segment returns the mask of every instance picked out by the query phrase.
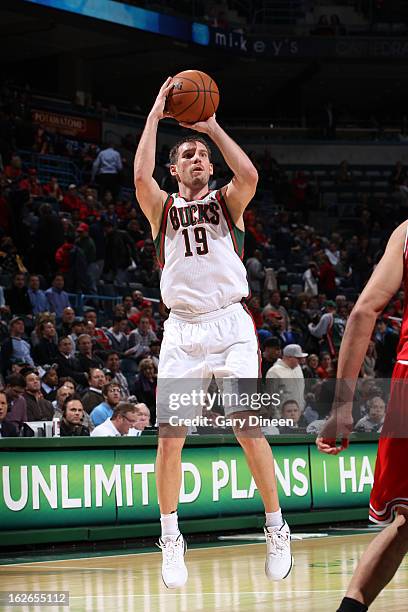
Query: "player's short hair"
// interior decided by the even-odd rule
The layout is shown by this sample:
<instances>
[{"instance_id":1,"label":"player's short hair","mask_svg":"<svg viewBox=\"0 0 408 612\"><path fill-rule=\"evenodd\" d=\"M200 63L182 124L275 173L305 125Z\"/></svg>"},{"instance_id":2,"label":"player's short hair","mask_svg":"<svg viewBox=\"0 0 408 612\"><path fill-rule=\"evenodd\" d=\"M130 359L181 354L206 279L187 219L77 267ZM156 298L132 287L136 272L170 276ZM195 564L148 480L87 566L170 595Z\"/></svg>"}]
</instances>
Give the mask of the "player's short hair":
<instances>
[{"instance_id":1,"label":"player's short hair","mask_svg":"<svg viewBox=\"0 0 408 612\"><path fill-rule=\"evenodd\" d=\"M205 147L207 151L209 160L211 163L211 157L212 153L210 148L206 140L199 136L188 136L178 141L171 149L169 154L169 158L170 164L176 164L178 159L179 147L183 144L187 142L198 142L202 143Z\"/></svg>"}]
</instances>

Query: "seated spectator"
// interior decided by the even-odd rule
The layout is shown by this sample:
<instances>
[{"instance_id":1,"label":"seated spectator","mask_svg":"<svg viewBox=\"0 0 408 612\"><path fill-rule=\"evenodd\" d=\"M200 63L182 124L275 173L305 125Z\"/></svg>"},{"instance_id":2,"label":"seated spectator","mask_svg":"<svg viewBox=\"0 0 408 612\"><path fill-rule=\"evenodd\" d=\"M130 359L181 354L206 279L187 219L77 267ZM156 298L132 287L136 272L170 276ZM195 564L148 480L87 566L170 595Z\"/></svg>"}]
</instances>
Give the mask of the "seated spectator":
<instances>
[{"instance_id":1,"label":"seated spectator","mask_svg":"<svg viewBox=\"0 0 408 612\"><path fill-rule=\"evenodd\" d=\"M159 358L160 354L161 344L159 340L155 341L153 341L150 346L150 359L152 360L156 370L158 370L159 364Z\"/></svg>"},{"instance_id":2,"label":"seated spectator","mask_svg":"<svg viewBox=\"0 0 408 612\"><path fill-rule=\"evenodd\" d=\"M157 376L157 372L151 359L149 357L141 360L139 365L140 371L135 380L134 391L139 401L147 405L151 414L152 422L155 423L156 419L156 398Z\"/></svg>"},{"instance_id":3,"label":"seated spectator","mask_svg":"<svg viewBox=\"0 0 408 612\"><path fill-rule=\"evenodd\" d=\"M151 328L149 317L143 316L140 320L138 328L129 334L128 344L129 348L125 353L126 357L130 357L136 360L149 354L150 352L150 346L152 342L157 341L157 337Z\"/></svg>"},{"instance_id":4,"label":"seated spectator","mask_svg":"<svg viewBox=\"0 0 408 612\"><path fill-rule=\"evenodd\" d=\"M364 378L375 378L375 366L377 358L377 355L374 341L371 339L367 348L366 355L365 355L360 374Z\"/></svg>"},{"instance_id":5,"label":"seated spectator","mask_svg":"<svg viewBox=\"0 0 408 612\"><path fill-rule=\"evenodd\" d=\"M78 384L84 387L86 387L88 383L88 379L76 358L72 356L74 348L71 338L62 336L58 342L58 352L54 361L58 366L58 371L59 377L71 377Z\"/></svg>"},{"instance_id":6,"label":"seated spectator","mask_svg":"<svg viewBox=\"0 0 408 612\"><path fill-rule=\"evenodd\" d=\"M44 397L48 400L52 402L55 398L58 385L58 375L57 368L56 364L48 365L50 364L45 364L42 369L41 382L41 391Z\"/></svg>"},{"instance_id":7,"label":"seated spectator","mask_svg":"<svg viewBox=\"0 0 408 612\"><path fill-rule=\"evenodd\" d=\"M319 357L315 354L310 354L306 359L306 364L302 367L304 378L318 379L320 378L317 370L319 366Z\"/></svg>"},{"instance_id":8,"label":"seated spectator","mask_svg":"<svg viewBox=\"0 0 408 612\"><path fill-rule=\"evenodd\" d=\"M320 365L317 367L316 372L320 379L324 379L332 377L334 373L333 365L332 364L332 360L329 353L321 353Z\"/></svg>"},{"instance_id":9,"label":"seated spectator","mask_svg":"<svg viewBox=\"0 0 408 612\"><path fill-rule=\"evenodd\" d=\"M293 400L288 400L282 405L281 412L281 418L288 421L292 421L292 424L288 424L284 426L279 426L279 434L295 434L306 433L306 422L303 417L302 412L297 402Z\"/></svg>"},{"instance_id":10,"label":"seated spectator","mask_svg":"<svg viewBox=\"0 0 408 612\"><path fill-rule=\"evenodd\" d=\"M316 262L310 262L309 266L303 275L302 279L304 283L304 294L307 296L317 296L318 294L319 270L318 266Z\"/></svg>"},{"instance_id":11,"label":"seated spectator","mask_svg":"<svg viewBox=\"0 0 408 612\"><path fill-rule=\"evenodd\" d=\"M262 262L263 256L262 252L258 249L255 249L253 256L248 259L246 263L247 275L249 286L252 294L260 296L262 291L265 275L264 267Z\"/></svg>"},{"instance_id":12,"label":"seated spectator","mask_svg":"<svg viewBox=\"0 0 408 612\"><path fill-rule=\"evenodd\" d=\"M95 310L89 308L84 314L85 323L90 322L95 326L95 336L97 340L98 344L102 346L103 350L110 350L110 343L109 339L106 335L105 331L101 328L97 326L97 314Z\"/></svg>"},{"instance_id":13,"label":"seated spectator","mask_svg":"<svg viewBox=\"0 0 408 612\"><path fill-rule=\"evenodd\" d=\"M113 320L113 324L111 328L105 332L107 337L110 341L111 349L117 352L121 355L125 354L128 348L128 339L125 333L128 325L128 321L127 317L115 316Z\"/></svg>"},{"instance_id":14,"label":"seated spectator","mask_svg":"<svg viewBox=\"0 0 408 612\"><path fill-rule=\"evenodd\" d=\"M105 374L100 368L91 368L89 372L89 388L83 396L82 399L82 403L85 410L89 415L92 411L94 407L95 407L103 401L103 396L102 389L106 383L106 379Z\"/></svg>"},{"instance_id":15,"label":"seated spectator","mask_svg":"<svg viewBox=\"0 0 408 612\"><path fill-rule=\"evenodd\" d=\"M0 438L11 437L19 437L19 431L16 425L12 422L6 420L8 409L8 404L6 395L4 391L0 391Z\"/></svg>"},{"instance_id":16,"label":"seated spectator","mask_svg":"<svg viewBox=\"0 0 408 612\"><path fill-rule=\"evenodd\" d=\"M254 321L254 323L258 331L263 327L264 320L262 314L262 310L260 304L260 296L252 296L248 303L248 309Z\"/></svg>"},{"instance_id":17,"label":"seated spectator","mask_svg":"<svg viewBox=\"0 0 408 612\"><path fill-rule=\"evenodd\" d=\"M278 338L269 338L263 343L262 362L262 378L265 378L267 372L276 362L280 358L282 353L281 348L281 344Z\"/></svg>"},{"instance_id":18,"label":"seated spectator","mask_svg":"<svg viewBox=\"0 0 408 612\"><path fill-rule=\"evenodd\" d=\"M72 330L72 326L76 318L75 311L71 306L68 306L63 309L62 313L61 320L57 328L58 334L60 336L67 336L71 334Z\"/></svg>"},{"instance_id":19,"label":"seated spectator","mask_svg":"<svg viewBox=\"0 0 408 612\"><path fill-rule=\"evenodd\" d=\"M24 377L20 374L10 374L6 379L6 386L5 391L8 404L8 411L5 420L15 425L19 431L23 423L27 421L27 408L24 394L26 385Z\"/></svg>"},{"instance_id":20,"label":"seated spectator","mask_svg":"<svg viewBox=\"0 0 408 612\"><path fill-rule=\"evenodd\" d=\"M65 401L67 397L71 397L75 395L75 387L71 385L69 381L65 380L61 386L58 389L56 393L56 399L52 402L54 409L54 418L57 417L61 419L63 415L62 413L64 401ZM94 426L90 418L90 416L87 412L83 411L82 423L90 432L93 430Z\"/></svg>"},{"instance_id":21,"label":"seated spectator","mask_svg":"<svg viewBox=\"0 0 408 612\"><path fill-rule=\"evenodd\" d=\"M47 421L52 420L54 413L52 403L43 398L41 391L41 382L38 373L30 369L25 375L26 388L25 389L24 397L26 401L27 409L27 421L40 421L42 420Z\"/></svg>"},{"instance_id":22,"label":"seated spectator","mask_svg":"<svg viewBox=\"0 0 408 612\"><path fill-rule=\"evenodd\" d=\"M84 426L82 422L84 410L79 396L71 395L64 400L62 411L62 418L60 426L60 433L61 437L72 436L89 436L90 432L88 428Z\"/></svg>"},{"instance_id":23,"label":"seated spectator","mask_svg":"<svg viewBox=\"0 0 408 612\"><path fill-rule=\"evenodd\" d=\"M72 321L71 328L71 332L68 336L71 340L76 349L78 339L81 335L86 333L86 327L84 319L81 317L77 317ZM75 354L75 350L74 352L73 354Z\"/></svg>"},{"instance_id":24,"label":"seated spectator","mask_svg":"<svg viewBox=\"0 0 408 612\"><path fill-rule=\"evenodd\" d=\"M22 162L21 158L17 155L13 155L11 158L10 164L6 165L4 172L5 176L9 179L14 182L23 177Z\"/></svg>"},{"instance_id":25,"label":"seated spectator","mask_svg":"<svg viewBox=\"0 0 408 612\"><path fill-rule=\"evenodd\" d=\"M82 334L77 341L77 348L78 350L75 356L77 360L79 365L79 369L85 372L89 372L91 368L99 368L103 367L103 360L94 353L94 349L91 337L87 334Z\"/></svg>"},{"instance_id":26,"label":"seated spectator","mask_svg":"<svg viewBox=\"0 0 408 612\"><path fill-rule=\"evenodd\" d=\"M43 194L43 189L41 184L37 176L37 172L35 168L30 168L28 171L28 176L22 179L19 185L20 189L28 191L30 198L40 198Z\"/></svg>"},{"instance_id":27,"label":"seated spectator","mask_svg":"<svg viewBox=\"0 0 408 612\"><path fill-rule=\"evenodd\" d=\"M28 294L32 307L32 314L35 315L40 314L48 310L49 304L46 296L44 291L40 287L40 280L39 275L31 274L29 278L28 290Z\"/></svg>"},{"instance_id":28,"label":"seated spectator","mask_svg":"<svg viewBox=\"0 0 408 612\"><path fill-rule=\"evenodd\" d=\"M135 404L124 402L120 402L115 409L113 415L104 422L96 427L91 434L92 437L125 436L139 436L140 429L135 429L139 422L139 411Z\"/></svg>"},{"instance_id":29,"label":"seated spectator","mask_svg":"<svg viewBox=\"0 0 408 612\"><path fill-rule=\"evenodd\" d=\"M41 365L54 363L58 355L57 337L55 327L51 321L41 322L38 328L39 341L33 349L33 357L36 364Z\"/></svg>"},{"instance_id":30,"label":"seated spectator","mask_svg":"<svg viewBox=\"0 0 408 612\"><path fill-rule=\"evenodd\" d=\"M70 306L68 294L64 290L64 276L61 274L56 274L53 279L51 288L47 289L45 293L49 304L49 308L50 312L55 312L58 320L62 319L62 314L65 308Z\"/></svg>"},{"instance_id":31,"label":"seated spectator","mask_svg":"<svg viewBox=\"0 0 408 612\"><path fill-rule=\"evenodd\" d=\"M264 318L266 318L271 312L276 313L281 317L284 317L285 321L285 329L287 329L289 324L289 315L285 307L281 305L281 295L280 291L271 291L269 298L269 302L265 306L262 312Z\"/></svg>"},{"instance_id":32,"label":"seated spectator","mask_svg":"<svg viewBox=\"0 0 408 612\"><path fill-rule=\"evenodd\" d=\"M303 353L302 348L296 344L286 346L283 350L282 358L278 358L274 365L270 368L266 374L266 380L272 379L277 382L270 383L274 390L280 394L281 402L288 400L296 400L297 405L303 410L304 404L304 393L305 385L303 373L300 364L300 359L307 357L307 353Z\"/></svg>"},{"instance_id":33,"label":"seated spectator","mask_svg":"<svg viewBox=\"0 0 408 612\"><path fill-rule=\"evenodd\" d=\"M102 389L104 400L94 408L90 414L90 417L94 425L97 426L106 421L106 419L111 417L115 408L121 401L121 388L117 383L109 382Z\"/></svg>"},{"instance_id":34,"label":"seated spectator","mask_svg":"<svg viewBox=\"0 0 408 612\"><path fill-rule=\"evenodd\" d=\"M134 426L135 435L142 435L143 431L147 428L151 426L150 419L150 411L146 404L142 403L136 403L137 412L137 421Z\"/></svg>"},{"instance_id":35,"label":"seated spectator","mask_svg":"<svg viewBox=\"0 0 408 612\"><path fill-rule=\"evenodd\" d=\"M54 198L57 202L61 202L63 199L63 193L59 185L56 177L51 177L50 181L43 186L44 193L47 197Z\"/></svg>"},{"instance_id":36,"label":"seated spectator","mask_svg":"<svg viewBox=\"0 0 408 612\"><path fill-rule=\"evenodd\" d=\"M395 364L397 347L398 345L398 334L396 334L388 324L385 318L380 317L377 321L374 335L375 347L377 354L376 366L375 367L377 376L385 378L391 376Z\"/></svg>"},{"instance_id":37,"label":"seated spectator","mask_svg":"<svg viewBox=\"0 0 408 612\"><path fill-rule=\"evenodd\" d=\"M34 366L34 362L31 353L31 348L29 342L24 339L25 331L25 327L24 320L20 317L13 317L9 324L9 333L10 335L1 346L1 359L3 375L4 377L10 371L12 364L17 362L24 363L31 366Z\"/></svg>"},{"instance_id":38,"label":"seated spectator","mask_svg":"<svg viewBox=\"0 0 408 612\"><path fill-rule=\"evenodd\" d=\"M368 409L368 414L360 419L355 426L355 432L361 432L368 433L381 432L384 422L386 407L384 400L380 396L376 396L367 401Z\"/></svg>"},{"instance_id":39,"label":"seated spectator","mask_svg":"<svg viewBox=\"0 0 408 612\"><path fill-rule=\"evenodd\" d=\"M106 356L105 366L112 374L112 382L116 382L120 386L121 390L121 399L126 399L129 395L129 388L127 380L121 370L120 363L120 358L119 353L114 351L110 351Z\"/></svg>"},{"instance_id":40,"label":"seated spectator","mask_svg":"<svg viewBox=\"0 0 408 612\"><path fill-rule=\"evenodd\" d=\"M130 301L130 296L126 296L123 303L125 310L130 322L135 326L138 327L142 317L148 317L152 331L156 334L157 328L157 324L153 316L153 312L152 303L144 298L140 313L131 314L133 309L130 303L126 304L126 300L129 299Z\"/></svg>"},{"instance_id":41,"label":"seated spectator","mask_svg":"<svg viewBox=\"0 0 408 612\"><path fill-rule=\"evenodd\" d=\"M14 315L23 316L31 316L33 312L33 308L29 296L27 287L25 285L25 274L18 272L13 276L13 285L4 292L5 301L6 305L10 308L10 312Z\"/></svg>"}]
</instances>

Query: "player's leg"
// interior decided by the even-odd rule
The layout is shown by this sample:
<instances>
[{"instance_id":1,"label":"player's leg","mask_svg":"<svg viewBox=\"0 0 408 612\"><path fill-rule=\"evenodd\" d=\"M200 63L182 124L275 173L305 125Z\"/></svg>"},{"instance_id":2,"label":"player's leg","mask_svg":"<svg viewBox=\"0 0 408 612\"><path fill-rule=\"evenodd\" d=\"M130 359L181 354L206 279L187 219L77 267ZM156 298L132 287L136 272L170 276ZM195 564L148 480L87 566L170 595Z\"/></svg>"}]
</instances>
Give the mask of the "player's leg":
<instances>
[{"instance_id":1,"label":"player's leg","mask_svg":"<svg viewBox=\"0 0 408 612\"><path fill-rule=\"evenodd\" d=\"M183 586L187 582L188 572L184 560L184 556L186 548L185 540L179 530L177 509L182 477L181 462L181 455L187 430L185 427L175 427L171 425L162 423L159 427L159 437L155 470L157 490L160 510L161 534L159 545L163 552L162 571L162 577L165 584L168 588L175 588Z\"/></svg>"},{"instance_id":2,"label":"player's leg","mask_svg":"<svg viewBox=\"0 0 408 612\"><path fill-rule=\"evenodd\" d=\"M259 426L240 426L234 429L235 434L244 452L248 465L264 504L265 512L265 533L267 545L267 555L265 565L265 573L270 580L279 580L285 578L290 573L293 563L290 547L290 528L282 516L277 489L273 454L270 446ZM247 417L251 414L238 412L239 418Z\"/></svg>"},{"instance_id":3,"label":"player's leg","mask_svg":"<svg viewBox=\"0 0 408 612\"><path fill-rule=\"evenodd\" d=\"M408 509L400 509L393 523L378 535L370 544L364 553L355 571L344 599L339 609L340 612L364 612L395 574L408 550Z\"/></svg>"}]
</instances>

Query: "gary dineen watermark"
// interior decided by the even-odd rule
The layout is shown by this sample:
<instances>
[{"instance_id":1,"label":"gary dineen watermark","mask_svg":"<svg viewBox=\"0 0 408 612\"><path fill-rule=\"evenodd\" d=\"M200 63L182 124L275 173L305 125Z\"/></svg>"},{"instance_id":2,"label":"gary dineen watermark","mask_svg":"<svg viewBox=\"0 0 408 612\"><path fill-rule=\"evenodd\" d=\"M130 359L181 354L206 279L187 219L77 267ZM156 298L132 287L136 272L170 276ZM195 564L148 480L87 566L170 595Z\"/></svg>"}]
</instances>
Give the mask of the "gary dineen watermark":
<instances>
[{"instance_id":1,"label":"gary dineen watermark","mask_svg":"<svg viewBox=\"0 0 408 612\"><path fill-rule=\"evenodd\" d=\"M271 417L264 415L272 409L277 409L281 404L281 398L279 393L246 393L218 391L212 392L194 389L189 392L169 393L169 409L177 414L169 414L168 423L173 426L215 427L219 428L232 427L236 428L251 427L281 427L286 426L290 427L294 424L292 419ZM195 416L185 417L185 408L194 409ZM224 409L226 414L217 414L217 409L221 405ZM248 414L249 411L257 411L259 414ZM246 412L245 416L239 416L239 412Z\"/></svg>"}]
</instances>

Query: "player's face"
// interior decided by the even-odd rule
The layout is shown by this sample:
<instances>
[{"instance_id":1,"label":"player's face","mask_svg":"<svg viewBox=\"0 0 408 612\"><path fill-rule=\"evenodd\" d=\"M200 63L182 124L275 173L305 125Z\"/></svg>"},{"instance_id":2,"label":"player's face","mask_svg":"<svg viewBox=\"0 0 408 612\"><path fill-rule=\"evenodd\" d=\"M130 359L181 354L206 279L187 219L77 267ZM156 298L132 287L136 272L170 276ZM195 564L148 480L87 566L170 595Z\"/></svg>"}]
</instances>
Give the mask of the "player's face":
<instances>
[{"instance_id":1,"label":"player's face","mask_svg":"<svg viewBox=\"0 0 408 612\"><path fill-rule=\"evenodd\" d=\"M210 176L213 174L213 167L209 160L207 148L200 142L186 142L181 145L178 151L178 156L177 163L170 166L171 176L175 176L178 182L189 187L199 188L208 184Z\"/></svg>"}]
</instances>

